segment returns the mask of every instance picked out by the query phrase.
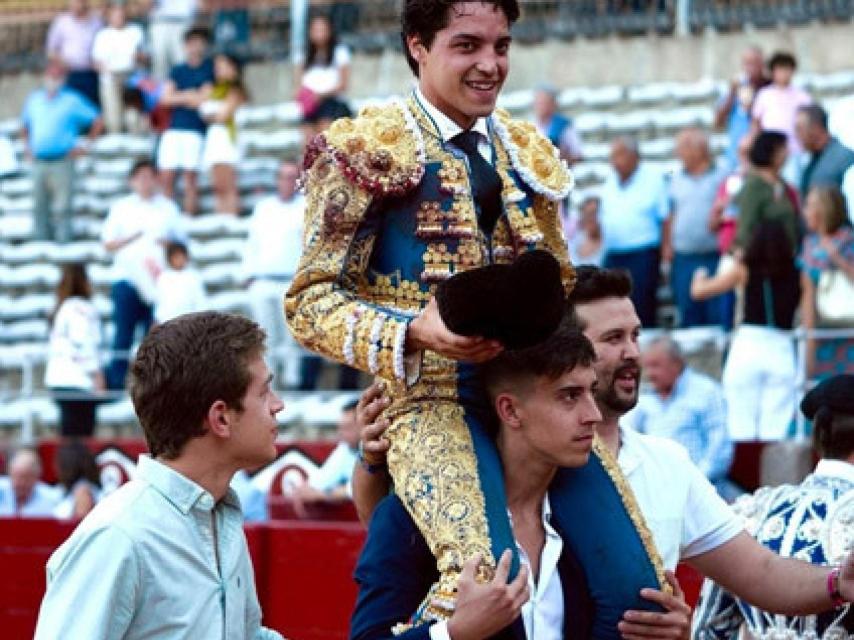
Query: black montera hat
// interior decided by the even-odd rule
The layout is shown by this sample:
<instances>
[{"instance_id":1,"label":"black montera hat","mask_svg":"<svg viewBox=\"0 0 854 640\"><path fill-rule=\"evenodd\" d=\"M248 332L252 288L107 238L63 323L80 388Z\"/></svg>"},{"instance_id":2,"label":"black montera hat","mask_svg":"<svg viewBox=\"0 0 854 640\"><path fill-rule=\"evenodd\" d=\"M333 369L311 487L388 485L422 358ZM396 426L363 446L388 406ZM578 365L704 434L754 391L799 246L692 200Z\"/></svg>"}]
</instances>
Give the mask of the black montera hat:
<instances>
[{"instance_id":1,"label":"black montera hat","mask_svg":"<svg viewBox=\"0 0 854 640\"><path fill-rule=\"evenodd\" d=\"M526 348L542 342L556 330L564 314L565 294L561 279L561 270L558 261L548 251L536 250L522 254L513 264L493 264L457 274L438 286L436 297L441 317L449 330L462 336L478 336L499 341L507 349Z\"/></svg>"},{"instance_id":2,"label":"black montera hat","mask_svg":"<svg viewBox=\"0 0 854 640\"><path fill-rule=\"evenodd\" d=\"M813 419L820 408L825 407L835 412L854 415L854 375L846 374L834 376L823 381L805 395L800 405L800 409L808 419Z\"/></svg>"}]
</instances>

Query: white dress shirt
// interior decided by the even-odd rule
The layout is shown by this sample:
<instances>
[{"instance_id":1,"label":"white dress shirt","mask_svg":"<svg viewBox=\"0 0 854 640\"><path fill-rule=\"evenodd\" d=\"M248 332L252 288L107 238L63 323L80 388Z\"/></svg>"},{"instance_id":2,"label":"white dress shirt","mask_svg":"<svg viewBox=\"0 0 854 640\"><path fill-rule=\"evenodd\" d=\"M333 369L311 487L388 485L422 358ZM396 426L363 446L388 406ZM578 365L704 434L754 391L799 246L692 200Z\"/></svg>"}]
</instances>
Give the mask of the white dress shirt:
<instances>
[{"instance_id":1,"label":"white dress shirt","mask_svg":"<svg viewBox=\"0 0 854 640\"><path fill-rule=\"evenodd\" d=\"M211 494L181 474L147 456L140 456L135 478L102 500L50 559L47 566L47 589L40 611L35 638L41 640L64 638L147 640L281 639L279 634L260 627L261 616L239 501L232 490L217 503Z\"/></svg>"},{"instance_id":2,"label":"white dress shirt","mask_svg":"<svg viewBox=\"0 0 854 640\"><path fill-rule=\"evenodd\" d=\"M302 251L303 224L305 209L305 201L301 195L296 195L286 202L277 195L271 195L261 200L256 204L249 222L249 230L244 252L242 268L245 278L262 279L266 277L285 279L294 277Z\"/></svg>"},{"instance_id":3,"label":"white dress shirt","mask_svg":"<svg viewBox=\"0 0 854 640\"><path fill-rule=\"evenodd\" d=\"M125 239L141 233L140 237L114 252L112 277L114 282L125 281L133 285L144 302L151 305L156 295L156 275L165 265L165 249L163 242L168 239L180 239L184 236L179 210L173 202L160 193L147 200L133 193L113 203L102 228L101 237L103 243Z\"/></svg>"},{"instance_id":4,"label":"white dress shirt","mask_svg":"<svg viewBox=\"0 0 854 640\"><path fill-rule=\"evenodd\" d=\"M561 640L564 636L564 602L563 590L558 569L558 563L563 547L563 540L550 524L551 510L548 495L545 494L542 507L542 521L545 533L545 542L541 553L539 579L535 580L528 555L517 540L516 545L521 564L528 568L528 583L530 599L523 605L521 615L527 640ZM450 640L446 622L440 622L430 627L430 640ZM513 522L508 510L508 515Z\"/></svg>"},{"instance_id":5,"label":"white dress shirt","mask_svg":"<svg viewBox=\"0 0 854 640\"><path fill-rule=\"evenodd\" d=\"M36 483L27 501L18 508L10 477L2 476L0 480L0 517L18 516L23 517L51 517L56 506L62 499L62 493L57 489L40 481Z\"/></svg>"},{"instance_id":6,"label":"white dress shirt","mask_svg":"<svg viewBox=\"0 0 854 640\"><path fill-rule=\"evenodd\" d=\"M448 142L454 137L465 130L431 103L418 88L415 92L415 97L436 126L443 142ZM493 153L491 144L488 120L484 117L479 117L470 130L478 133L478 150L481 156L488 162L493 163Z\"/></svg>"},{"instance_id":7,"label":"white dress shirt","mask_svg":"<svg viewBox=\"0 0 854 640\"><path fill-rule=\"evenodd\" d=\"M714 549L729 541L744 530L741 520L723 500L696 465L692 463L685 448L672 440L640 433L626 427L620 427L621 445L617 461L630 485L666 568L674 571L680 559L690 558Z\"/></svg>"}]
</instances>

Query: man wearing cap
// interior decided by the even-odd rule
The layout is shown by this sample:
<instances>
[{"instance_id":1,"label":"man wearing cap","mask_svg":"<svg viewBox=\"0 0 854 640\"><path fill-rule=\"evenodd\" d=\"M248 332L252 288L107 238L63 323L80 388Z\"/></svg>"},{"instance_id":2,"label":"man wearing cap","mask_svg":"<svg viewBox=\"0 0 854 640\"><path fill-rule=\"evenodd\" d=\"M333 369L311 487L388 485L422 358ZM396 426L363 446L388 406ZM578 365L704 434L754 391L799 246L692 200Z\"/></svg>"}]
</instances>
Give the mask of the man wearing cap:
<instances>
[{"instance_id":1,"label":"man wearing cap","mask_svg":"<svg viewBox=\"0 0 854 640\"><path fill-rule=\"evenodd\" d=\"M511 25L520 15L517 1L466 2L432 3L408 0L402 8L402 24L407 60L419 83L408 98L382 107L366 107L357 118L337 120L308 146L305 158L307 200L303 256L286 299L286 316L293 335L308 349L386 380L391 398L388 465L403 502L438 561L446 601L454 602L456 580L465 562L480 553L487 573L512 542L496 448L482 430L480 390L474 385L472 363L488 360L502 351L501 341L478 333L463 335L447 326L434 296L440 283L490 263L506 265L537 248L557 257L560 282L568 289L573 279L558 218L558 203L571 189L571 176L552 145L531 126L494 107L508 70ZM504 311L521 311L505 300ZM449 615L448 610L434 612L438 620Z\"/></svg>"},{"instance_id":2,"label":"man wearing cap","mask_svg":"<svg viewBox=\"0 0 854 640\"><path fill-rule=\"evenodd\" d=\"M838 566L844 562L847 553L854 545L854 411L854 375L839 375L824 381L805 396L801 404L803 415L814 421L813 444L821 458L812 474L802 484L762 488L752 495L739 499L734 506L745 522L748 530L762 544L780 555L802 559L819 565ZM833 569L828 576L828 592L834 595L835 608L820 615L793 617L771 615L735 597L710 580L706 580L694 621L694 637L699 640L732 638L743 628L754 638L819 639L847 639L854 633L854 606L844 603L839 592L839 574Z\"/></svg>"}]
</instances>

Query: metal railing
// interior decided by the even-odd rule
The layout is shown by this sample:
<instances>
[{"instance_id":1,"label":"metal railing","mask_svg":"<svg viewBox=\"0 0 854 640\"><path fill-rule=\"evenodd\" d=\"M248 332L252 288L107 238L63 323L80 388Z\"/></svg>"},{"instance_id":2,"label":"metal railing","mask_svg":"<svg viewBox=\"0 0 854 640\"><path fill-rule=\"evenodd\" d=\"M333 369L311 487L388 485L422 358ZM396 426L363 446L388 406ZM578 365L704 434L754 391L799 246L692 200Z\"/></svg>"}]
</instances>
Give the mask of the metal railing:
<instances>
[{"instance_id":1,"label":"metal railing","mask_svg":"<svg viewBox=\"0 0 854 640\"><path fill-rule=\"evenodd\" d=\"M32 406L26 402L41 398L47 397L47 392L36 383L35 372L46 360L46 350L38 352L26 352L20 355L18 364L4 367L8 370L20 370L20 389L6 397L6 401L24 401L29 410L24 415L21 422L21 441L29 444L34 441L35 413ZM811 329L797 328L790 333L796 347L796 384L792 391L798 399L816 384L816 380L808 377L806 367L808 342L843 338L854 339L854 328L834 329ZM270 363L274 370L281 369L295 356L294 350L285 345L273 350L269 353ZM795 440L807 438L807 421L798 410L796 418ZM106 402L127 399L127 392L123 390L105 391L102 396ZM101 354L105 360L114 356L132 358L134 351L121 351L103 350ZM91 399L91 394L76 394L72 392L65 392L61 399ZM715 344L722 353L732 334L722 334ZM317 392L304 392L300 395L309 395ZM54 394L50 394L50 398L59 398Z\"/></svg>"}]
</instances>

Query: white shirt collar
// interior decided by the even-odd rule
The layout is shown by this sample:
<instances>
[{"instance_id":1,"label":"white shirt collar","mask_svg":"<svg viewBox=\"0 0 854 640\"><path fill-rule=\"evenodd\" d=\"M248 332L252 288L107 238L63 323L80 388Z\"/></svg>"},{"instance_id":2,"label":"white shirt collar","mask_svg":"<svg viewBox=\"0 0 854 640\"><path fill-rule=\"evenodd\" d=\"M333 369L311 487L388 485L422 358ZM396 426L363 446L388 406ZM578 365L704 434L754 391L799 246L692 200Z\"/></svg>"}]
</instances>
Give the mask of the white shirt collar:
<instances>
[{"instance_id":1,"label":"white shirt collar","mask_svg":"<svg viewBox=\"0 0 854 640\"><path fill-rule=\"evenodd\" d=\"M459 125L430 102L421 91L419 86L415 90L416 98L435 124L439 131L439 134L443 142L448 142L455 136L464 131ZM481 134L484 140L489 140L489 132L488 119L485 117L479 117L470 130Z\"/></svg>"},{"instance_id":2,"label":"white shirt collar","mask_svg":"<svg viewBox=\"0 0 854 640\"><path fill-rule=\"evenodd\" d=\"M818 463L815 469L814 474L818 476L822 476L842 479L850 482L854 484L854 465L843 460L829 459L821 459Z\"/></svg>"}]
</instances>

